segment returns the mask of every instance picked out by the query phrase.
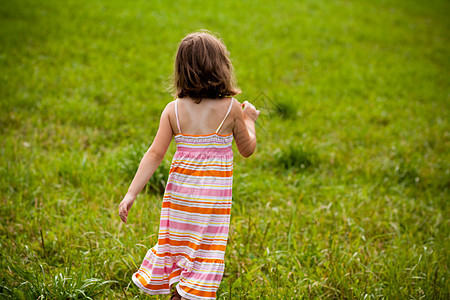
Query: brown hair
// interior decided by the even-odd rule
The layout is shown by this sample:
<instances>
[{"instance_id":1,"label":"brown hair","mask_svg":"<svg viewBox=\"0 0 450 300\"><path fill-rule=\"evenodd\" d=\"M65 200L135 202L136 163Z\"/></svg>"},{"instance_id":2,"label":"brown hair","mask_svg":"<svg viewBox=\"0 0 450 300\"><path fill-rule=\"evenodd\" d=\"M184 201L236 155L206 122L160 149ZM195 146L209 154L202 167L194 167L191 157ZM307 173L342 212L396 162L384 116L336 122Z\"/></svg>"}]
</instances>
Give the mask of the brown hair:
<instances>
[{"instance_id":1,"label":"brown hair","mask_svg":"<svg viewBox=\"0 0 450 300\"><path fill-rule=\"evenodd\" d=\"M193 99L196 103L200 103L203 98L221 98L229 96L233 96L241 92L237 86L233 68L227 49L221 40L210 33L206 31L202 31L189 34L180 42L175 60L174 79L174 91L173 95L180 98L187 96Z\"/></svg>"}]
</instances>

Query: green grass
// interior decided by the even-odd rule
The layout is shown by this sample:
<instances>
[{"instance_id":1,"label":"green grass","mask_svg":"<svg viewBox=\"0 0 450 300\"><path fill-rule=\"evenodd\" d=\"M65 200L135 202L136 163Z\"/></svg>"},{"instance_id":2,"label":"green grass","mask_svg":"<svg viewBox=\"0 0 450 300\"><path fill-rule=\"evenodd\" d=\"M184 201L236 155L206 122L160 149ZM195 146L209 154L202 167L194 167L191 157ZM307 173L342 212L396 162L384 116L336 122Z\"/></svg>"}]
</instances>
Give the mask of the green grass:
<instances>
[{"instance_id":1,"label":"green grass","mask_svg":"<svg viewBox=\"0 0 450 300\"><path fill-rule=\"evenodd\" d=\"M117 206L128 187L140 160L156 133L160 112L172 98L166 90L178 41L186 34L203 27L219 33L230 51L242 91L239 101L250 100L263 112L257 124L258 149L249 160L236 155L231 228L226 255L226 271L218 293L219 299L273 299L322 298L449 299L449 191L450 25L448 1L364 0L344 1L26 1L1 1L0 10L0 275L0 299L27 299L46 298L147 299L130 281L130 277L157 239L162 186L175 148L172 144L162 167L131 209L128 225L120 224Z\"/></svg>"}]
</instances>

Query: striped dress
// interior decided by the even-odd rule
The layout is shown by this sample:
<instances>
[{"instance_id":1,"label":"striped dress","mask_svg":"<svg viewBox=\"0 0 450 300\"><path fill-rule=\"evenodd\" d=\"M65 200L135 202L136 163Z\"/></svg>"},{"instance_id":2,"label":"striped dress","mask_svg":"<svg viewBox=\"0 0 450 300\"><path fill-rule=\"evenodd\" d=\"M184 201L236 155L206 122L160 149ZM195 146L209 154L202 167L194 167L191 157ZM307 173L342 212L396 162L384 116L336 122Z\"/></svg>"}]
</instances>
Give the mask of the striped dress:
<instances>
[{"instance_id":1,"label":"striped dress","mask_svg":"<svg viewBox=\"0 0 450 300\"><path fill-rule=\"evenodd\" d=\"M225 135L217 133L231 110L232 98L227 113L215 132L207 135L190 135L181 133L178 117L178 100L176 100L175 109L178 129L180 133L175 136L175 140L177 148L172 163L162 205L158 243L148 251L140 268L132 277L134 283L145 292L152 295L169 293L171 285L178 282L177 291L183 298L203 300L216 298L216 293L222 278L224 270L224 258L228 235L232 197L233 154L232 149L233 134Z\"/></svg>"}]
</instances>

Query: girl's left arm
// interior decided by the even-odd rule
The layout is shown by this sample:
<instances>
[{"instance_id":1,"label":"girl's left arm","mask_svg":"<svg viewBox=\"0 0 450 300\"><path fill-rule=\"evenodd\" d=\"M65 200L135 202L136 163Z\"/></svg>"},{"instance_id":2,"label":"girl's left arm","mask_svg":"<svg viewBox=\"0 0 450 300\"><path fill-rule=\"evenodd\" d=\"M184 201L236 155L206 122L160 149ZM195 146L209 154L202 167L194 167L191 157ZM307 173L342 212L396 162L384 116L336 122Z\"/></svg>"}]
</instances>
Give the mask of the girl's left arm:
<instances>
[{"instance_id":1,"label":"girl's left arm","mask_svg":"<svg viewBox=\"0 0 450 300\"><path fill-rule=\"evenodd\" d=\"M169 115L170 107L169 103L164 110L161 117L158 131L152 144L141 160L139 167L131 183L127 193L119 205L119 215L123 222L127 223L127 215L135 199L140 192L151 177L163 159L167 151L173 136L173 132L170 123Z\"/></svg>"}]
</instances>

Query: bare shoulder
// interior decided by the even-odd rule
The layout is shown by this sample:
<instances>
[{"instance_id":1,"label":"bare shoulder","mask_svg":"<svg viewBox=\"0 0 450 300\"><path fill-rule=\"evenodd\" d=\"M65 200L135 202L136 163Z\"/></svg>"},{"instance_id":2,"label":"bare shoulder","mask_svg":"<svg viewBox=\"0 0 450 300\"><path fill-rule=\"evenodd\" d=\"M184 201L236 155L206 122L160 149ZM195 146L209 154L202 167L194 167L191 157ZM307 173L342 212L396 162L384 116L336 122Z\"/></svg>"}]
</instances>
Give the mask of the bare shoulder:
<instances>
[{"instance_id":1,"label":"bare shoulder","mask_svg":"<svg viewBox=\"0 0 450 300\"><path fill-rule=\"evenodd\" d=\"M165 107L162 113L162 116L166 116L170 118L173 115L175 115L175 100L170 102L165 106Z\"/></svg>"},{"instance_id":2,"label":"bare shoulder","mask_svg":"<svg viewBox=\"0 0 450 300\"><path fill-rule=\"evenodd\" d=\"M170 102L166 105L165 110L172 111L176 110L175 109L175 106L176 100L174 100Z\"/></svg>"},{"instance_id":3,"label":"bare shoulder","mask_svg":"<svg viewBox=\"0 0 450 300\"><path fill-rule=\"evenodd\" d=\"M177 124L175 112L175 108L176 100L172 100L174 101L169 102L164 109L161 115L161 121L166 120L168 121L168 125L169 123L173 134L175 134L179 133L177 129Z\"/></svg>"},{"instance_id":4,"label":"bare shoulder","mask_svg":"<svg viewBox=\"0 0 450 300\"><path fill-rule=\"evenodd\" d=\"M233 98L232 102L233 101L231 110L231 114L234 119L242 115L242 110L241 105L242 105L239 101L234 98Z\"/></svg>"}]
</instances>

